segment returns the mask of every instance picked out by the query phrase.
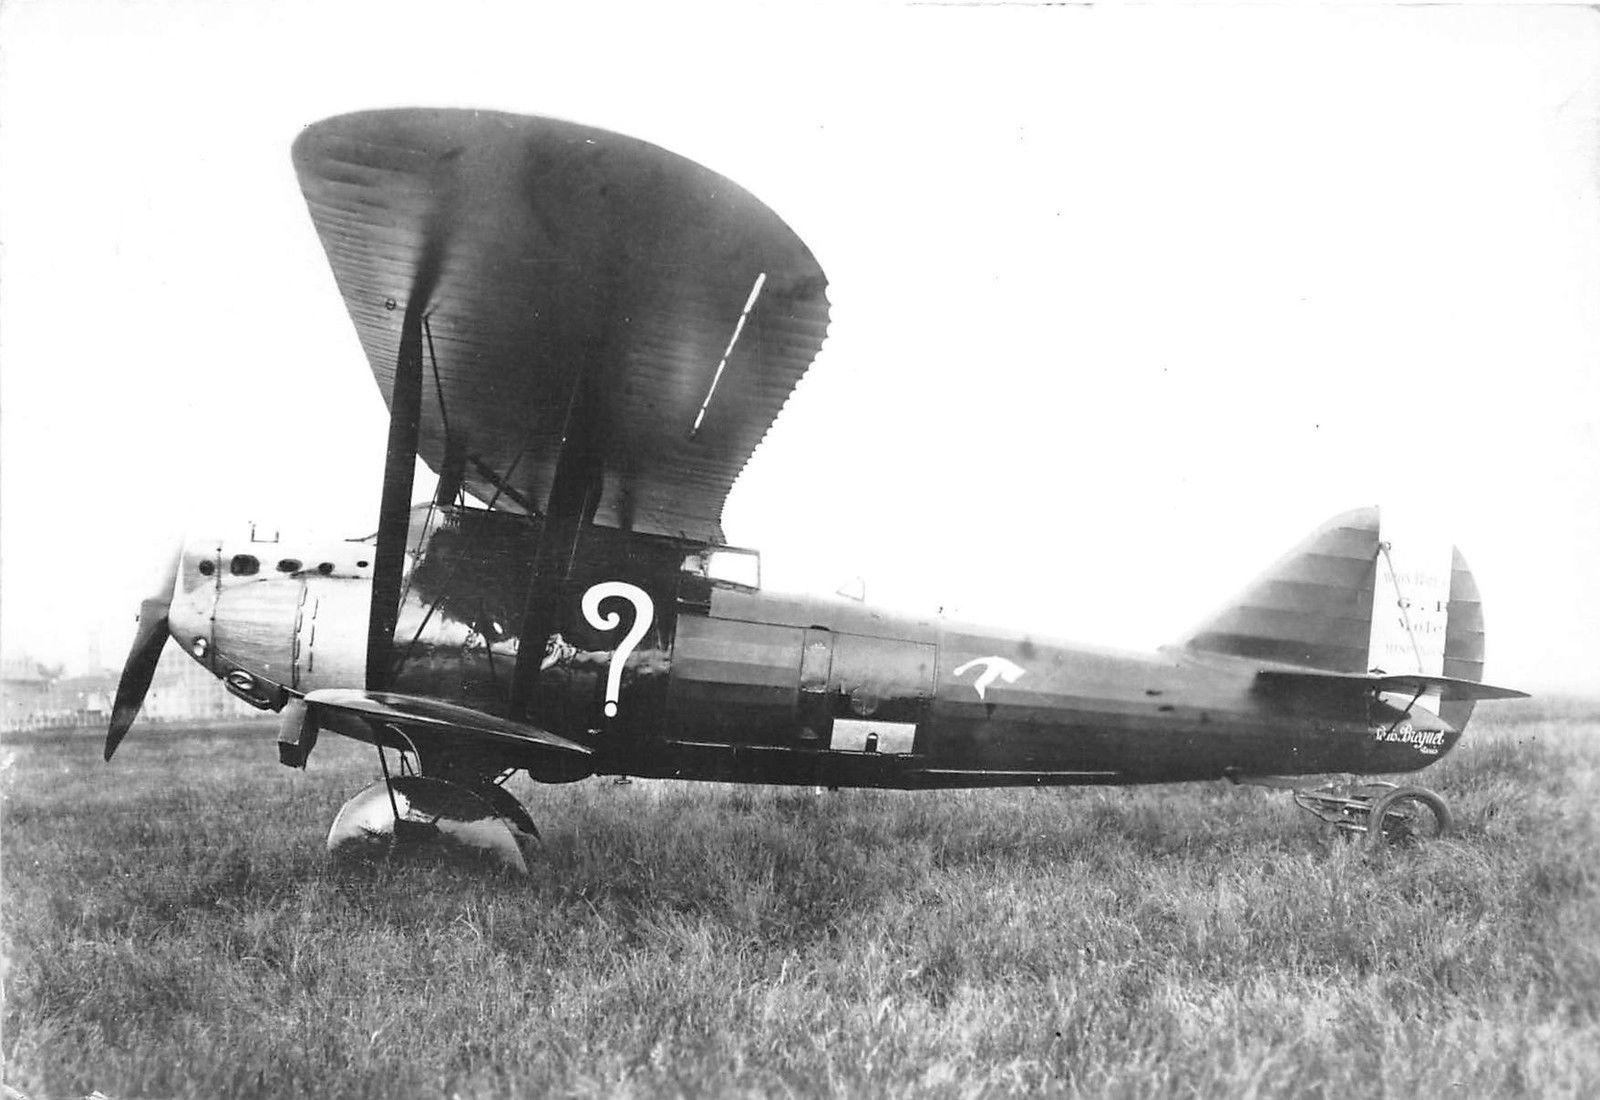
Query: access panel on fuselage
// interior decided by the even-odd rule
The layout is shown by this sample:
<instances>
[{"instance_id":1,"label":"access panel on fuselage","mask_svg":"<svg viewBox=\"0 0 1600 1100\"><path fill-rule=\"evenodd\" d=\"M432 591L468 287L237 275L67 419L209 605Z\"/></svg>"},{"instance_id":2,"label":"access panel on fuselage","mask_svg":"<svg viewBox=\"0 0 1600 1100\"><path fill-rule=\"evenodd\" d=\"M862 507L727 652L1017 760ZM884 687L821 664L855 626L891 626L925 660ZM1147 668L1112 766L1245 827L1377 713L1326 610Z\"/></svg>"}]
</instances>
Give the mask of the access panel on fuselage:
<instances>
[{"instance_id":1,"label":"access panel on fuselage","mask_svg":"<svg viewBox=\"0 0 1600 1100\"><path fill-rule=\"evenodd\" d=\"M906 754L914 752L918 726L926 720L935 682L936 648L930 644L841 633L834 636L828 696L831 724L824 741L833 751L890 754Z\"/></svg>"},{"instance_id":2,"label":"access panel on fuselage","mask_svg":"<svg viewBox=\"0 0 1600 1100\"><path fill-rule=\"evenodd\" d=\"M677 740L748 745L786 745L794 743L798 732L796 712L802 649L806 631L797 627L714 618L701 615L681 615L678 619L671 664L669 699L672 732Z\"/></svg>"},{"instance_id":3,"label":"access panel on fuselage","mask_svg":"<svg viewBox=\"0 0 1600 1100\"><path fill-rule=\"evenodd\" d=\"M936 649L932 645L832 632L828 630L687 615L679 618L671 674L672 727L677 740L854 753L905 754L913 751L918 724L925 721L934 686Z\"/></svg>"}]
</instances>

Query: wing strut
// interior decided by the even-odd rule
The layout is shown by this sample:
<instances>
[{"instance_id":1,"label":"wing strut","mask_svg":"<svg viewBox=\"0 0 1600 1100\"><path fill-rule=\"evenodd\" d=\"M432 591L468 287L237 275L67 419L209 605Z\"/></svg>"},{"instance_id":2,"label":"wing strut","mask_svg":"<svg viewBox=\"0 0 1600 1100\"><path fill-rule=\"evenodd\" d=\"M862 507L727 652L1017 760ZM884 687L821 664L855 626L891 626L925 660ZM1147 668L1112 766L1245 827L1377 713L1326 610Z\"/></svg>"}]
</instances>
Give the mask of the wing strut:
<instances>
[{"instance_id":1,"label":"wing strut","mask_svg":"<svg viewBox=\"0 0 1600 1100\"><path fill-rule=\"evenodd\" d=\"M420 421L423 372L422 349L422 312L426 295L413 294L405 309L390 405L390 424L374 563L366 665L367 690L384 690L393 676L392 660L406 550Z\"/></svg>"},{"instance_id":2,"label":"wing strut","mask_svg":"<svg viewBox=\"0 0 1600 1100\"><path fill-rule=\"evenodd\" d=\"M439 469L434 498L435 505L441 507L455 504L460 493L466 462L465 439L451 432L437 356L427 314L422 316L422 332L425 337L437 401L440 420L445 438L444 457Z\"/></svg>"},{"instance_id":3,"label":"wing strut","mask_svg":"<svg viewBox=\"0 0 1600 1100\"><path fill-rule=\"evenodd\" d=\"M561 585L569 577L583 527L592 521L599 502L603 476L601 460L604 425L600 375L613 349L604 343L580 366L569 394L560 449L535 553L533 575L525 604L517 658L512 677L511 715L525 716L533 697L547 638L559 628Z\"/></svg>"}]
</instances>

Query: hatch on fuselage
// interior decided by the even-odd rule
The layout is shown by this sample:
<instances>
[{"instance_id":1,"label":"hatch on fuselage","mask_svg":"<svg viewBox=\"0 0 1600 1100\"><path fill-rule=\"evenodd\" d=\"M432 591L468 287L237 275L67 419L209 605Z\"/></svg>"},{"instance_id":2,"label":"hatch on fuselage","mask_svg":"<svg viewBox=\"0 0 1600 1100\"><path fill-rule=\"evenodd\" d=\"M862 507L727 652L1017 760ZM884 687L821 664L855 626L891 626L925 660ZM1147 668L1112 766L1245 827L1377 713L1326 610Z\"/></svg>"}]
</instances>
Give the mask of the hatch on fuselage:
<instances>
[{"instance_id":1,"label":"hatch on fuselage","mask_svg":"<svg viewBox=\"0 0 1600 1100\"><path fill-rule=\"evenodd\" d=\"M918 725L925 722L934 692L937 648L931 642L871 636L821 625L804 626L788 613L789 601L729 598L708 615L680 618L673 660L671 693L674 736L700 742L891 755L914 752ZM824 604L808 608L813 617L823 617Z\"/></svg>"}]
</instances>

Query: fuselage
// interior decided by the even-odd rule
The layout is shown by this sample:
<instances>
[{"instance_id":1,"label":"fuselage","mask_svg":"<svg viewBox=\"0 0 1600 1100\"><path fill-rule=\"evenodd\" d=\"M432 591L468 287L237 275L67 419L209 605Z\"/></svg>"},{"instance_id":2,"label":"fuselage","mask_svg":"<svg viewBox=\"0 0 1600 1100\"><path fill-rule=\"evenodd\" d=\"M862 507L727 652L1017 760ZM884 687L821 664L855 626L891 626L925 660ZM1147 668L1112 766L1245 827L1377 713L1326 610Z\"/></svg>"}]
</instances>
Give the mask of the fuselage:
<instances>
[{"instance_id":1,"label":"fuselage","mask_svg":"<svg viewBox=\"0 0 1600 1100\"><path fill-rule=\"evenodd\" d=\"M777 594L717 578L707 564L717 548L599 528L590 529L571 569L559 579L530 576L537 521L472 509L419 510L386 689L451 702L536 725L591 747L594 773L728 781L903 788L1134 783L1274 775L1405 772L1426 766L1450 750L1460 733L1407 701L1343 689L1312 695L1261 690L1259 662L1175 648L1146 654L1095 649L1036 634L890 613L852 600ZM369 682L365 660L372 559L371 542L271 543L219 540L191 544L185 551L168 623L173 636L236 694L269 709L318 688L352 688ZM531 641L518 636L532 592L558 611L553 630ZM526 653L539 669L519 682L514 669ZM535 766L509 749L493 766Z\"/></svg>"}]
</instances>

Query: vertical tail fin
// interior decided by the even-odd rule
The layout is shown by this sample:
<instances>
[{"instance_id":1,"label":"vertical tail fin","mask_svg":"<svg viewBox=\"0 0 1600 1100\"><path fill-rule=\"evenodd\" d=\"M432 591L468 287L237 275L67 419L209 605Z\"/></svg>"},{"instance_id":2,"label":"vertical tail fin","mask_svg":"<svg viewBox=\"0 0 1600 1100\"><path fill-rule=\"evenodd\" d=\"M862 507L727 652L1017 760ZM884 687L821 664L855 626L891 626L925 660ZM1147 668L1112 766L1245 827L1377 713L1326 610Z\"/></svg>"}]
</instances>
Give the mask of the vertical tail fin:
<instances>
[{"instance_id":1,"label":"vertical tail fin","mask_svg":"<svg viewBox=\"0 0 1600 1100\"><path fill-rule=\"evenodd\" d=\"M1192 650L1249 658L1274 665L1352 674L1418 674L1481 681L1484 652L1483 618L1478 590L1464 557L1450 543L1406 522L1406 513L1369 507L1335 516L1271 566L1227 606L1204 622L1183 644ZM1470 716L1473 704L1467 699L1440 700L1435 692L1416 701L1460 730Z\"/></svg>"}]
</instances>

